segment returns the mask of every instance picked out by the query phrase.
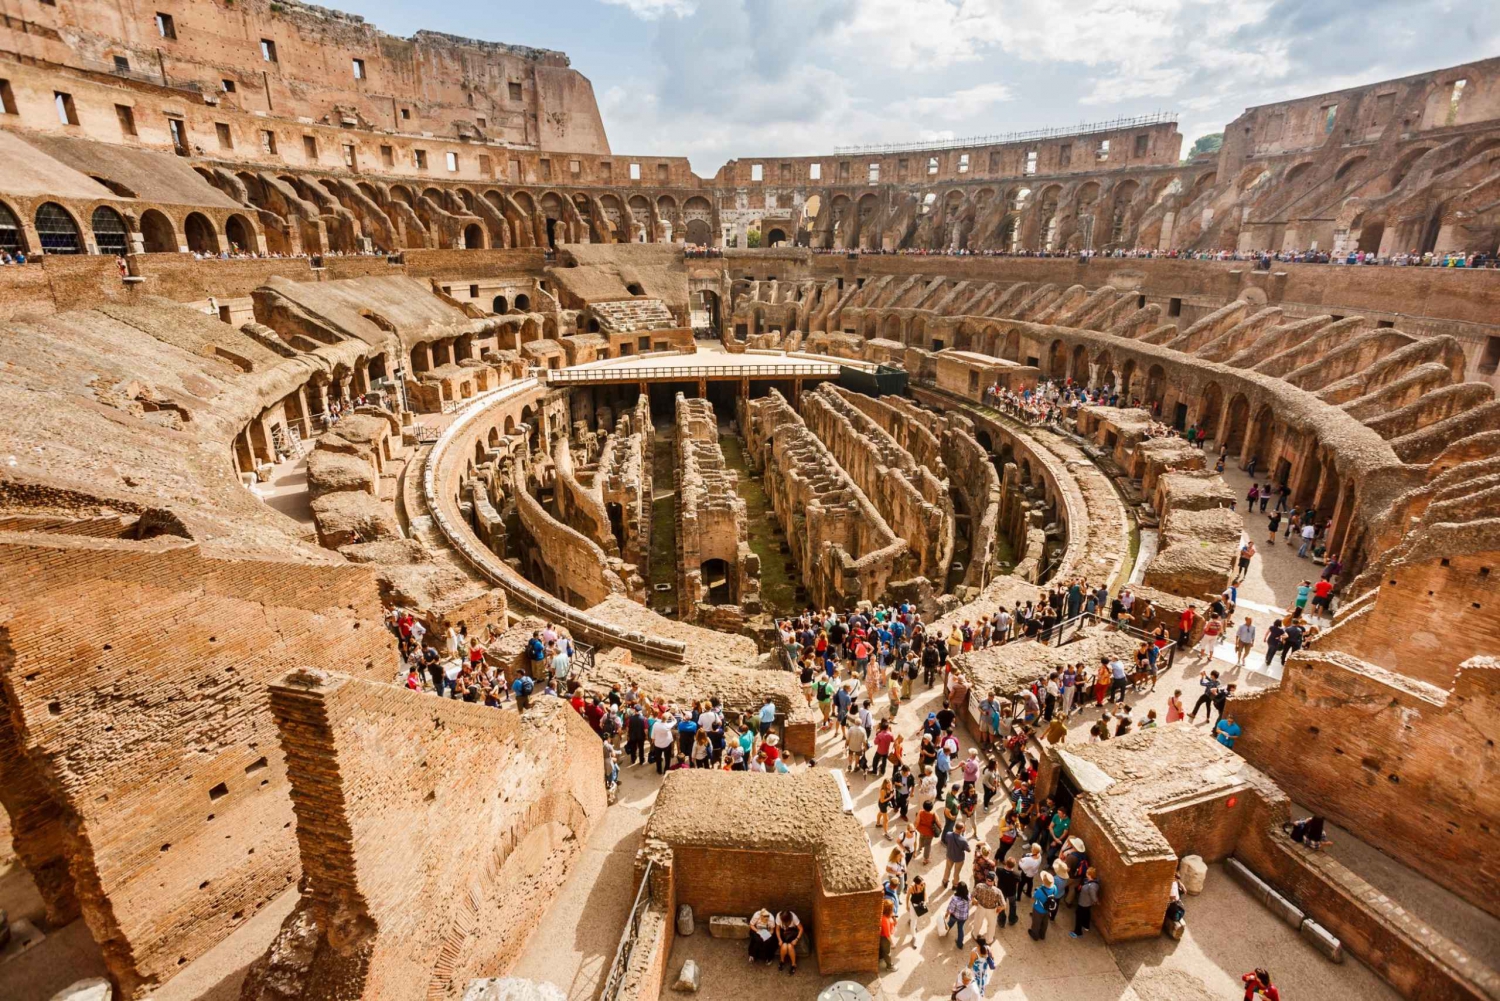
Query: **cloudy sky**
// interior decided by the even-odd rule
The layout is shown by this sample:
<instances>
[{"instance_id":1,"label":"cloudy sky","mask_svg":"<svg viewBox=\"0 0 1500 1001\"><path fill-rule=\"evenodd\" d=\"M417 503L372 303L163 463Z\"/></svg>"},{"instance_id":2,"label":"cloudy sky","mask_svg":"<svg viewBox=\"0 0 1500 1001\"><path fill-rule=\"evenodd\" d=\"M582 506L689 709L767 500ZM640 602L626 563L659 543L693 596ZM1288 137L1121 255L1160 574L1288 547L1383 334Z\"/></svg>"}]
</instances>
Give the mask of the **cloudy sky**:
<instances>
[{"instance_id":1,"label":"cloudy sky","mask_svg":"<svg viewBox=\"0 0 1500 1001\"><path fill-rule=\"evenodd\" d=\"M696 173L708 177L732 157L817 154L845 144L928 140L1072 125L1164 110L1178 112L1185 149L1197 136L1219 130L1246 107L1500 55L1500 3L1438 0L926 0L451 0L435 8L408 0L324 0L404 36L420 28L566 51L595 88L612 148L616 153L687 155Z\"/></svg>"}]
</instances>

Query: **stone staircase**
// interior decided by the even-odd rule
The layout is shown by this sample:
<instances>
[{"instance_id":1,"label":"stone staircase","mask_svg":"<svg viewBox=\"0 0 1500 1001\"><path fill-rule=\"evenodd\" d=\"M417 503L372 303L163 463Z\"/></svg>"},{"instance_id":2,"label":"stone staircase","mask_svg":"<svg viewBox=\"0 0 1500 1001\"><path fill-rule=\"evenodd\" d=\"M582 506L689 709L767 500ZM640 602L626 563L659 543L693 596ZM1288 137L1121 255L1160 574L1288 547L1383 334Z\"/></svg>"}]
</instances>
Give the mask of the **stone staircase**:
<instances>
[{"instance_id":1,"label":"stone staircase","mask_svg":"<svg viewBox=\"0 0 1500 1001\"><path fill-rule=\"evenodd\" d=\"M595 303L591 307L600 324L601 329L608 332L627 333L675 328L678 323L661 299L643 298Z\"/></svg>"}]
</instances>

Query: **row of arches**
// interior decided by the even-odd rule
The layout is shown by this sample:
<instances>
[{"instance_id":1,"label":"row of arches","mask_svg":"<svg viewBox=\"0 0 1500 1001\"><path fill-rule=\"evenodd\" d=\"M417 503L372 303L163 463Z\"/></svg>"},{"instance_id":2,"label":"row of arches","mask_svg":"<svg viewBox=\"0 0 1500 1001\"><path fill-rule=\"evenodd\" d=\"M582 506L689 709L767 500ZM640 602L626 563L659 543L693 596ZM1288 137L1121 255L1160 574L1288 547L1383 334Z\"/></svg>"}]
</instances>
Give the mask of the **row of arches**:
<instances>
[{"instance_id":1,"label":"row of arches","mask_svg":"<svg viewBox=\"0 0 1500 1001\"><path fill-rule=\"evenodd\" d=\"M134 252L159 253L186 251L207 254L255 249L255 228L244 216L235 213L226 219L222 236L212 220L202 212L189 212L183 219L181 241L175 223L161 209L146 209L138 218L109 205L97 205L88 217L87 231L73 211L58 202L50 201L38 205L32 217L32 237L15 211L5 202L0 202L0 250L16 253L81 254L89 252L90 245L98 254L123 255Z\"/></svg>"}]
</instances>

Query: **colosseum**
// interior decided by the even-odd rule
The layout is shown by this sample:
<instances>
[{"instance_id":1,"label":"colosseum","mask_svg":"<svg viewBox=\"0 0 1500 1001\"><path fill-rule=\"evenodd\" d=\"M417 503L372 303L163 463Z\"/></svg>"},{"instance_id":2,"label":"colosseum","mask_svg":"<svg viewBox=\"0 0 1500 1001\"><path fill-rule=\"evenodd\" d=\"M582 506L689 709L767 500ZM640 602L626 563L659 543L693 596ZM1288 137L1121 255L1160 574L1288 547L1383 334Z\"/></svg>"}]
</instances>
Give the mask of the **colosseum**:
<instances>
[{"instance_id":1,"label":"colosseum","mask_svg":"<svg viewBox=\"0 0 1500 1001\"><path fill-rule=\"evenodd\" d=\"M615 154L591 84L562 52L423 31L407 39L300 0L162 0L160 11L81 0L9 3L0 32L0 555L12 587L0 613L0 998L191 1001L655 1001L688 993L827 1001L1298 998L1500 1001L1500 584L1500 57L1250 108L1224 126L1221 147L1189 155L1171 114L993 137L732 160L703 177L682 157Z\"/></svg>"}]
</instances>

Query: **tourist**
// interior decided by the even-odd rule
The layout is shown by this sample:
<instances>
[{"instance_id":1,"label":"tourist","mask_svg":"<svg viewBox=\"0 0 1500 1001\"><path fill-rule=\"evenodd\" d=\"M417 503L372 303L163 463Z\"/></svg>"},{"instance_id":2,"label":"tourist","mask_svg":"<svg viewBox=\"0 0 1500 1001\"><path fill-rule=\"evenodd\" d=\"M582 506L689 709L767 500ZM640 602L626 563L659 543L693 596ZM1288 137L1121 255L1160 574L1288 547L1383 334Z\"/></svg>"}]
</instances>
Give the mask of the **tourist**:
<instances>
[{"instance_id":1,"label":"tourist","mask_svg":"<svg viewBox=\"0 0 1500 1001\"><path fill-rule=\"evenodd\" d=\"M1015 859L1004 858L1002 864L996 871L995 878L996 886L1005 902L1006 909L997 913L997 924L1001 927L1006 927L1007 921L1011 925L1018 923L1017 907L1020 896L1023 891L1023 879Z\"/></svg>"},{"instance_id":2,"label":"tourist","mask_svg":"<svg viewBox=\"0 0 1500 1001\"><path fill-rule=\"evenodd\" d=\"M1050 871L1041 871L1037 878L1037 883L1032 893L1032 919L1028 934L1033 940L1040 941L1045 939L1047 928L1058 907L1058 897L1054 882L1054 877Z\"/></svg>"},{"instance_id":3,"label":"tourist","mask_svg":"<svg viewBox=\"0 0 1500 1001\"><path fill-rule=\"evenodd\" d=\"M767 964L777 955L776 932L776 921L774 915L767 909L761 908L752 915L749 922L750 931L748 945L749 962L758 961Z\"/></svg>"},{"instance_id":4,"label":"tourist","mask_svg":"<svg viewBox=\"0 0 1500 1001\"><path fill-rule=\"evenodd\" d=\"M1221 685L1219 672L1216 670L1208 672L1200 671L1200 679L1199 683L1203 691L1187 718L1189 722L1196 722L1196 712L1201 708L1205 709L1205 716L1209 715L1216 694Z\"/></svg>"},{"instance_id":5,"label":"tourist","mask_svg":"<svg viewBox=\"0 0 1500 1001\"><path fill-rule=\"evenodd\" d=\"M1095 868L1089 867L1077 890L1075 910L1075 928L1070 934L1070 938L1080 938L1091 926L1092 909L1100 898L1100 885Z\"/></svg>"},{"instance_id":6,"label":"tourist","mask_svg":"<svg viewBox=\"0 0 1500 1001\"><path fill-rule=\"evenodd\" d=\"M976 984L973 971L970 967L966 966L961 969L950 993L950 1001L980 1001L983 997Z\"/></svg>"},{"instance_id":7,"label":"tourist","mask_svg":"<svg viewBox=\"0 0 1500 1001\"><path fill-rule=\"evenodd\" d=\"M894 785L889 778L884 778L879 789L877 808L877 826L881 828L884 833L884 840L891 840L889 829L889 815L892 810L896 797Z\"/></svg>"},{"instance_id":8,"label":"tourist","mask_svg":"<svg viewBox=\"0 0 1500 1001\"><path fill-rule=\"evenodd\" d=\"M1246 660L1255 643L1256 631L1251 617L1246 616L1243 622L1236 632L1235 637L1236 668L1244 668ZM1172 721L1169 716L1168 722Z\"/></svg>"},{"instance_id":9,"label":"tourist","mask_svg":"<svg viewBox=\"0 0 1500 1001\"><path fill-rule=\"evenodd\" d=\"M881 720L872 742L874 746L873 764L871 774L877 776L885 776L892 748L895 742L895 735L888 720Z\"/></svg>"},{"instance_id":10,"label":"tourist","mask_svg":"<svg viewBox=\"0 0 1500 1001\"><path fill-rule=\"evenodd\" d=\"M917 933L921 930L922 920L928 912L925 881L920 874L913 874L907 890L907 907L903 913L907 926L907 940L915 947Z\"/></svg>"},{"instance_id":11,"label":"tourist","mask_svg":"<svg viewBox=\"0 0 1500 1001\"><path fill-rule=\"evenodd\" d=\"M1237 738L1242 732L1240 727L1236 722L1233 714L1229 714L1220 719L1214 728L1215 739L1227 748L1233 749Z\"/></svg>"},{"instance_id":12,"label":"tourist","mask_svg":"<svg viewBox=\"0 0 1500 1001\"><path fill-rule=\"evenodd\" d=\"M974 945L969 957L969 964L967 969L973 973L973 983L980 997L984 998L989 973L996 968L996 962L987 942L981 934L975 934Z\"/></svg>"},{"instance_id":13,"label":"tourist","mask_svg":"<svg viewBox=\"0 0 1500 1001\"><path fill-rule=\"evenodd\" d=\"M1182 693L1180 689L1176 689L1168 699L1166 721L1168 723L1176 722L1185 718L1182 697Z\"/></svg>"},{"instance_id":14,"label":"tourist","mask_svg":"<svg viewBox=\"0 0 1500 1001\"><path fill-rule=\"evenodd\" d=\"M1198 660L1211 661L1223 630L1223 624L1218 616L1210 616L1204 626L1204 630L1198 646Z\"/></svg>"},{"instance_id":15,"label":"tourist","mask_svg":"<svg viewBox=\"0 0 1500 1001\"><path fill-rule=\"evenodd\" d=\"M918 836L913 824L906 823L897 839L897 848L901 851L904 865L909 867L918 845Z\"/></svg>"},{"instance_id":16,"label":"tourist","mask_svg":"<svg viewBox=\"0 0 1500 1001\"><path fill-rule=\"evenodd\" d=\"M919 837L919 842L923 857L924 864L930 863L931 847L938 830L938 819L933 810L934 802L930 799L925 799L918 813L915 824Z\"/></svg>"},{"instance_id":17,"label":"tourist","mask_svg":"<svg viewBox=\"0 0 1500 1001\"><path fill-rule=\"evenodd\" d=\"M655 762L657 774L664 774L671 762L671 751L676 738L676 720L673 714L668 712L653 724L651 730L651 759Z\"/></svg>"},{"instance_id":18,"label":"tourist","mask_svg":"<svg viewBox=\"0 0 1500 1001\"><path fill-rule=\"evenodd\" d=\"M939 889L945 888L952 882L959 886L964 885L958 878L971 847L965 833L965 824L958 822L941 838L945 851L945 867Z\"/></svg>"},{"instance_id":19,"label":"tourist","mask_svg":"<svg viewBox=\"0 0 1500 1001\"><path fill-rule=\"evenodd\" d=\"M1247 578L1250 564L1255 552L1253 542L1246 540L1240 548L1238 558L1238 568L1233 582L1238 582Z\"/></svg>"},{"instance_id":20,"label":"tourist","mask_svg":"<svg viewBox=\"0 0 1500 1001\"><path fill-rule=\"evenodd\" d=\"M969 889L961 879L956 884L945 913L944 933L950 929L957 928L956 949L962 949L964 938L964 927L970 913Z\"/></svg>"},{"instance_id":21,"label":"tourist","mask_svg":"<svg viewBox=\"0 0 1500 1001\"><path fill-rule=\"evenodd\" d=\"M516 700L518 711L525 712L530 708L530 699L534 690L534 680L528 675L523 673L517 675L512 685L512 691Z\"/></svg>"},{"instance_id":22,"label":"tourist","mask_svg":"<svg viewBox=\"0 0 1500 1001\"><path fill-rule=\"evenodd\" d=\"M1033 843L1029 845L1026 852L1018 863L1018 868L1022 875L1023 883L1022 891L1029 897L1034 888L1036 880L1045 864L1042 854L1041 846Z\"/></svg>"},{"instance_id":23,"label":"tourist","mask_svg":"<svg viewBox=\"0 0 1500 1001\"><path fill-rule=\"evenodd\" d=\"M895 907L889 899L884 899L882 903L882 911L879 926L879 964L887 970L893 969L891 957L894 937L896 933L896 926Z\"/></svg>"},{"instance_id":24,"label":"tourist","mask_svg":"<svg viewBox=\"0 0 1500 1001\"><path fill-rule=\"evenodd\" d=\"M863 726L856 720L850 720L846 728L844 734L846 745L846 771L853 772L864 772L868 769L864 754L867 745L866 732Z\"/></svg>"},{"instance_id":25,"label":"tourist","mask_svg":"<svg viewBox=\"0 0 1500 1001\"><path fill-rule=\"evenodd\" d=\"M1258 968L1250 973L1242 975L1242 981L1244 985L1244 994L1243 1001L1279 1001L1279 991L1272 983L1270 975L1264 968Z\"/></svg>"},{"instance_id":26,"label":"tourist","mask_svg":"<svg viewBox=\"0 0 1500 1001\"><path fill-rule=\"evenodd\" d=\"M782 910L778 915L776 921L776 938L778 945L778 969L785 968L789 975L795 975L797 963L796 951L797 945L803 934L803 927L797 915L792 910Z\"/></svg>"},{"instance_id":27,"label":"tourist","mask_svg":"<svg viewBox=\"0 0 1500 1001\"><path fill-rule=\"evenodd\" d=\"M985 759L985 763L981 775L981 784L983 792L983 809L986 815L990 811L992 802L1000 787L1003 773L993 756Z\"/></svg>"}]
</instances>

